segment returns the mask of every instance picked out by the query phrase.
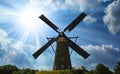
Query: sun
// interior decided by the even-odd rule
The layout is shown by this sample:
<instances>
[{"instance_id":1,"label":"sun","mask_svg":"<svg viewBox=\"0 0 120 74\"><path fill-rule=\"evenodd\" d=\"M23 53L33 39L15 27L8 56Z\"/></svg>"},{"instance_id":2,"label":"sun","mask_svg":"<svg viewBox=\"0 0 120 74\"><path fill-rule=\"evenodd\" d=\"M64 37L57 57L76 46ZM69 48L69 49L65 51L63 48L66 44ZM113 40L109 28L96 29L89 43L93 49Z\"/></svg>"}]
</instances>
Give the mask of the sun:
<instances>
[{"instance_id":1,"label":"sun","mask_svg":"<svg viewBox=\"0 0 120 74\"><path fill-rule=\"evenodd\" d=\"M52 12L54 11L50 9L49 8L49 12L48 10L49 6L44 4L43 3L42 1L34 0L22 0L20 1L15 1L7 2L7 4L11 6L7 7L2 8L1 6L0 6L2 9L1 10L1 14L0 14L2 19L2 23L6 22L5 23L3 27L6 29L7 33L8 31L8 35L13 37L17 40L22 41L24 43L28 43L32 44L31 43L37 46L41 45L39 41L43 39L40 39L46 37L47 34L50 34L48 32L52 33L51 32L47 27L49 25L47 25L38 17L42 15L42 14L47 16L51 16Z\"/></svg>"},{"instance_id":2,"label":"sun","mask_svg":"<svg viewBox=\"0 0 120 74\"><path fill-rule=\"evenodd\" d=\"M33 4L29 3L27 4L25 4L25 5L18 8L15 15L17 17L13 20L17 21L15 23L19 29L18 34L21 34L21 37L19 37L20 39L21 40L25 42L28 41L33 41L31 40L38 41L39 41L39 36L38 38L39 34L44 35L44 29L45 31L44 27L45 28L43 21L42 23L39 17L40 15L45 14L45 9L43 9L38 6L36 5L38 4L31 3Z\"/></svg>"},{"instance_id":3,"label":"sun","mask_svg":"<svg viewBox=\"0 0 120 74\"><path fill-rule=\"evenodd\" d=\"M43 11L40 10L35 8L35 7L28 6L26 7L25 8L20 10L18 16L17 20L19 25L23 28L25 28L25 30L30 32L35 30L39 27L40 23L40 21L39 17L42 13Z\"/></svg>"}]
</instances>

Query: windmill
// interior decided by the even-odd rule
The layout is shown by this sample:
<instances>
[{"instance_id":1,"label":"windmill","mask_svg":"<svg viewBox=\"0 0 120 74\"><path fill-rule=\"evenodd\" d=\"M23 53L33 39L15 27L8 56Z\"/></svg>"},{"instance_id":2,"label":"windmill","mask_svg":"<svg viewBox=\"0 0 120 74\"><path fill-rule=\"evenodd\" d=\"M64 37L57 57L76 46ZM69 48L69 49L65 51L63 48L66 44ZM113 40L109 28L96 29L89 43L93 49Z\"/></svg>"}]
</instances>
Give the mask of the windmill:
<instances>
[{"instance_id":1,"label":"windmill","mask_svg":"<svg viewBox=\"0 0 120 74\"><path fill-rule=\"evenodd\" d=\"M50 39L46 44L33 54L33 56L35 59L49 47L52 43L56 41L57 45L56 49L54 62L53 69L54 70L59 70L72 69L71 61L70 58L69 47L71 48L84 58L86 59L86 58L90 56L89 53L88 53L85 51L75 43L71 40L70 39L70 38L65 35L64 32L68 30L69 32L73 30L79 23L79 22L83 20L83 19L86 15L84 12L78 16L75 20L74 19L72 23L71 23L61 32L58 31L59 28L55 25L43 15L42 14L39 18L47 24L54 30L58 33L58 36L55 38L50 38Z\"/></svg>"}]
</instances>

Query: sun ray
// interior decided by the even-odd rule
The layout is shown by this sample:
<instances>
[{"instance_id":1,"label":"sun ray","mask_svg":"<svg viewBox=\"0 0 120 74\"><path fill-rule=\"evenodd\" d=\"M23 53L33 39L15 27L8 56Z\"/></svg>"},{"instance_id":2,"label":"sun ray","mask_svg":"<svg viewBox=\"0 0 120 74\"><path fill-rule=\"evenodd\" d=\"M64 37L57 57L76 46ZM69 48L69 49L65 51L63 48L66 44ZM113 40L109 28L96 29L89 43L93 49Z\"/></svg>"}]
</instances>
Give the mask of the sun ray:
<instances>
[{"instance_id":1,"label":"sun ray","mask_svg":"<svg viewBox=\"0 0 120 74\"><path fill-rule=\"evenodd\" d=\"M9 2L6 0L5 2L4 0L5 6L4 5L0 5L0 9L3 9L1 10L0 10L1 14L0 15L2 19L0 19L1 22L0 23L1 24L0 27L6 28L5 29L10 36L12 36L17 39L23 42L28 42L36 44L39 48L40 47L39 44L40 38L36 36L40 36L41 33L41 36L45 36L45 35L44 31L46 27L43 25L46 23L41 22L41 20L39 18L40 15L44 13L45 15L45 10L43 5L37 0L31 0L25 1L23 0L19 2L20 1L13 1ZM34 41L35 42L30 42L30 41ZM14 3L16 4L13 4Z\"/></svg>"}]
</instances>

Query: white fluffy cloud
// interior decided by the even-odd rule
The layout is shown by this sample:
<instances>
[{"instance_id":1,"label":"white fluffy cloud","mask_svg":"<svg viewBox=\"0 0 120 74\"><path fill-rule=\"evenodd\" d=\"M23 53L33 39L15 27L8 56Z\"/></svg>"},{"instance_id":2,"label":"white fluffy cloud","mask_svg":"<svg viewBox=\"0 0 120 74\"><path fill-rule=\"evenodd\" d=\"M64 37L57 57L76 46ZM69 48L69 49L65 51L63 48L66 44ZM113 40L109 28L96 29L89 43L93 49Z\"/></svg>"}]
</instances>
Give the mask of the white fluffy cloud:
<instances>
[{"instance_id":1,"label":"white fluffy cloud","mask_svg":"<svg viewBox=\"0 0 120 74\"><path fill-rule=\"evenodd\" d=\"M35 66L31 65L32 61L31 62L32 55L32 51L36 48L33 46L28 45L21 43L23 42L17 41L13 40L15 39L9 38L8 39L7 34L4 30L0 29L0 58L1 62L0 60L0 65L7 64L14 64L18 66L19 67L33 67Z\"/></svg>"},{"instance_id":2,"label":"white fluffy cloud","mask_svg":"<svg viewBox=\"0 0 120 74\"><path fill-rule=\"evenodd\" d=\"M71 0L59 0L53 1L55 0L50 0L48 4L47 3L46 8L48 5L50 9L55 10L62 10L60 9L64 10L66 9L75 10L79 10L80 12L85 11L87 12L87 10L89 14L95 13L95 12L99 11L103 11L105 9L105 16L103 18L104 23L107 25L108 29L112 34L116 34L116 33L120 32L120 21L119 23L120 17L119 19L120 15L119 13L120 13L119 9L120 11L120 0L116 0L114 1L106 7L106 10L105 7L106 6L101 5L101 2L106 2L111 1L113 0L92 0L92 3L91 0L73 0L75 1ZM97 19L96 19L91 16L92 17L86 18L88 24L92 23L97 21Z\"/></svg>"},{"instance_id":3,"label":"white fluffy cloud","mask_svg":"<svg viewBox=\"0 0 120 74\"><path fill-rule=\"evenodd\" d=\"M40 57L36 59L34 59L32 55L37 49L38 48L34 46L29 44L25 44L20 41L16 40L12 38L10 38L8 37L6 32L2 29L0 29L0 65L8 64L12 64L18 66L20 68L27 68L25 67L29 68L40 69L44 69L49 70L47 69L52 69L53 60L53 58L54 56L49 53L51 52L45 53L47 54L42 54L41 57ZM51 59L52 61L50 61ZM48 62L49 61L51 62Z\"/></svg>"},{"instance_id":4,"label":"white fluffy cloud","mask_svg":"<svg viewBox=\"0 0 120 74\"><path fill-rule=\"evenodd\" d=\"M92 16L89 16L85 17L85 19L83 21L88 24L91 24L97 21L96 18L90 17Z\"/></svg>"},{"instance_id":5,"label":"white fluffy cloud","mask_svg":"<svg viewBox=\"0 0 120 74\"><path fill-rule=\"evenodd\" d=\"M23 68L28 67L36 69L52 69L53 60L54 56L53 53L50 53L51 50L46 50L46 52L47 52L49 53L42 54L39 58L35 59L37 60L33 59L32 55L36 50L37 48L31 45L28 45L23 43L19 41L15 41L14 39L6 37L8 36L6 35L5 37L3 33L4 33L8 34L3 30L1 28L0 34L3 38L4 36L4 41L0 39L0 65L7 64L13 64L18 66L19 67ZM88 59L84 60L80 56L75 54L75 53L72 54L73 64L74 67L78 67L78 68L82 65L87 66L87 68L94 68L98 63L102 63L111 68L113 68L117 61L120 60L120 49L118 48L113 47L115 46L109 45L104 45L104 44L100 46L98 45L92 45L82 46L82 48L83 48L91 55ZM48 62L49 61L51 62Z\"/></svg>"},{"instance_id":6,"label":"white fluffy cloud","mask_svg":"<svg viewBox=\"0 0 120 74\"><path fill-rule=\"evenodd\" d=\"M103 19L105 24L107 25L109 30L112 34L116 34L116 33L120 32L120 0L116 0L114 1L106 7L105 11L105 15Z\"/></svg>"},{"instance_id":7,"label":"white fluffy cloud","mask_svg":"<svg viewBox=\"0 0 120 74\"><path fill-rule=\"evenodd\" d=\"M100 10L102 7L99 2L100 1L94 0L92 0L92 3L91 0L74 0L76 1L70 0L65 0L66 4L69 4L67 5L78 7L79 10L82 11L88 10L91 11ZM98 8L99 8L99 9L98 10Z\"/></svg>"},{"instance_id":8,"label":"white fluffy cloud","mask_svg":"<svg viewBox=\"0 0 120 74\"><path fill-rule=\"evenodd\" d=\"M93 11L98 11L102 9L103 7L100 2L103 1L104 2L109 1L111 0L92 0L92 3L91 0L73 0L75 1L71 0L43 0L45 1L40 1L41 4L46 2L46 4L44 4L44 6L49 8L53 10L59 10L64 9L62 10L66 9L77 10L75 9L82 11L89 10L95 12Z\"/></svg>"},{"instance_id":9,"label":"white fluffy cloud","mask_svg":"<svg viewBox=\"0 0 120 74\"><path fill-rule=\"evenodd\" d=\"M103 2L111 1L112 0L97 0Z\"/></svg>"},{"instance_id":10,"label":"white fluffy cloud","mask_svg":"<svg viewBox=\"0 0 120 74\"><path fill-rule=\"evenodd\" d=\"M117 61L118 63L120 56L120 49L119 48L115 48L115 47L111 45L106 45L104 44L100 46L98 45L93 45L83 46L84 48L88 50L88 51L91 55L88 59L87 61L90 68L91 67L96 67L91 65L95 65L99 63L103 63L104 64L110 68L113 69Z\"/></svg>"},{"instance_id":11,"label":"white fluffy cloud","mask_svg":"<svg viewBox=\"0 0 120 74\"><path fill-rule=\"evenodd\" d=\"M103 7L100 2L103 1L105 2L107 0L92 0L92 3L91 0L73 0L75 1L71 0L59 0L53 1L55 0L50 0L48 4L45 6L50 6L48 7L52 10L67 10L65 9L70 10L77 10L81 12L85 11L89 13L88 15L92 13L95 13L96 11L100 11L104 9L104 5ZM85 19L84 23L85 21L88 25L89 24L93 23L97 21L97 19L92 17L93 16L89 16Z\"/></svg>"},{"instance_id":12,"label":"white fluffy cloud","mask_svg":"<svg viewBox=\"0 0 120 74\"><path fill-rule=\"evenodd\" d=\"M78 68L82 65L89 69L94 69L95 68L97 64L101 63L110 68L111 69L113 69L115 65L119 60L120 56L120 49L115 47L112 45L108 45L104 44L100 45L93 45L89 44L91 45L81 46L81 47L91 55L86 59L85 60L81 57L78 55L76 54L78 53L73 53L72 55L72 59L74 59L73 62L74 62L73 65L74 67L78 67Z\"/></svg>"},{"instance_id":13,"label":"white fluffy cloud","mask_svg":"<svg viewBox=\"0 0 120 74\"><path fill-rule=\"evenodd\" d=\"M4 30L0 29L0 38L3 37L7 37L7 34Z\"/></svg>"}]
</instances>

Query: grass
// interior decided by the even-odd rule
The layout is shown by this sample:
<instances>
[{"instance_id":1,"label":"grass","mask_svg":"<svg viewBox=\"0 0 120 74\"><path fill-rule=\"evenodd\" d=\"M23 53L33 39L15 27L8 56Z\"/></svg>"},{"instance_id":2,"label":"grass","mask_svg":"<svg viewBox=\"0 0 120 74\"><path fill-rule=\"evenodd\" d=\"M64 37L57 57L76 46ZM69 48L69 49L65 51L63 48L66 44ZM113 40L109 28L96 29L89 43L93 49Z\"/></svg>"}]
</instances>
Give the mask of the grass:
<instances>
[{"instance_id":1,"label":"grass","mask_svg":"<svg viewBox=\"0 0 120 74\"><path fill-rule=\"evenodd\" d=\"M39 71L35 73L38 74L82 74L84 73L80 70L59 70L47 71L41 70L43 71Z\"/></svg>"}]
</instances>

